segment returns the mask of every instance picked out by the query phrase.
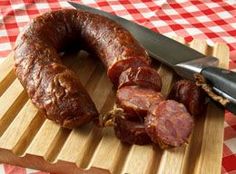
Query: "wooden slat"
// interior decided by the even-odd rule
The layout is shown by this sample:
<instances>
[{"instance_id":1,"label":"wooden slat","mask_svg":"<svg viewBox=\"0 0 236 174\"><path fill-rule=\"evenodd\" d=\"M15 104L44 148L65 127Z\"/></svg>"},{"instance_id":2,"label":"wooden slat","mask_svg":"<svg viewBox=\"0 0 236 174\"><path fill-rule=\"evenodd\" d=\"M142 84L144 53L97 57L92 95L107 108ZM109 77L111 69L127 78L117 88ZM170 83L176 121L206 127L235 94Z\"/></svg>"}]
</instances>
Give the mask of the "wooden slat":
<instances>
[{"instance_id":1,"label":"wooden slat","mask_svg":"<svg viewBox=\"0 0 236 174\"><path fill-rule=\"evenodd\" d=\"M0 99L0 119L2 119L4 115L9 109L20 95L22 94L24 90L22 86L19 82L18 80L15 80L11 85Z\"/></svg>"},{"instance_id":2,"label":"wooden slat","mask_svg":"<svg viewBox=\"0 0 236 174\"><path fill-rule=\"evenodd\" d=\"M85 151L86 147L88 147L91 142L89 140L93 139L94 132L92 130L92 125L90 124L78 129L74 129L70 134L68 137L68 138L64 145L57 158L57 160L73 162L74 164L78 160L79 156L83 156L83 152ZM78 147L79 145L79 149Z\"/></svg>"},{"instance_id":3,"label":"wooden slat","mask_svg":"<svg viewBox=\"0 0 236 174\"><path fill-rule=\"evenodd\" d=\"M221 164L222 156L221 158L223 146L223 144L219 142L223 142L223 138L224 120L224 111L213 104L210 104L208 107L207 115L206 119L204 123L204 131L202 139L206 141L202 141L202 146L200 154L196 168L195 173L220 173L221 171L221 166L219 165L215 165L217 162L217 164ZM219 66L224 68L228 68L229 52L228 48L226 45L222 44L216 44L214 47L213 52L213 56L219 58Z\"/></svg>"},{"instance_id":4,"label":"wooden slat","mask_svg":"<svg viewBox=\"0 0 236 174\"><path fill-rule=\"evenodd\" d=\"M15 78L13 67L13 57L11 53L1 64L0 73L0 97L3 93L9 86Z\"/></svg>"},{"instance_id":5,"label":"wooden slat","mask_svg":"<svg viewBox=\"0 0 236 174\"><path fill-rule=\"evenodd\" d=\"M9 87L5 92L0 98L0 135L3 133L10 123L14 117L18 112L21 108L21 107L25 102L27 99L26 94L22 86L18 80L16 79Z\"/></svg>"},{"instance_id":6,"label":"wooden slat","mask_svg":"<svg viewBox=\"0 0 236 174\"><path fill-rule=\"evenodd\" d=\"M35 131L37 131L37 127L43 121L43 117L39 115L38 109L34 107L30 100L27 102L19 113L14 120L13 120L8 128L1 137L0 140L0 148L11 150L15 153L20 153L27 145L29 141L34 134ZM21 146L22 147L24 148L22 150ZM19 142L19 146L17 145Z\"/></svg>"},{"instance_id":7,"label":"wooden slat","mask_svg":"<svg viewBox=\"0 0 236 174\"><path fill-rule=\"evenodd\" d=\"M62 62L66 64L67 68L68 67L76 73L79 77L82 84L85 85L87 84L89 79L94 72L96 67L97 67L97 61L90 57L89 56L88 54L83 51L79 51L79 53L75 55L66 55L62 60L64 61Z\"/></svg>"},{"instance_id":8,"label":"wooden slat","mask_svg":"<svg viewBox=\"0 0 236 174\"><path fill-rule=\"evenodd\" d=\"M158 156L162 154L156 154L151 146L145 146L133 145L131 149L124 165L123 169L121 173L132 173L141 174L153 172L154 168L152 168L152 164ZM156 165L158 165L157 163Z\"/></svg>"},{"instance_id":9,"label":"wooden slat","mask_svg":"<svg viewBox=\"0 0 236 174\"><path fill-rule=\"evenodd\" d=\"M87 166L88 168L92 166L100 168L104 168L109 169L109 171L113 173L115 172L114 170L119 161L119 154L121 153L122 145L118 139L114 136L114 133L112 128L107 128L107 129L103 131L103 135L102 139L96 149L90 162L88 166ZM106 158L103 157L106 156Z\"/></svg>"},{"instance_id":10,"label":"wooden slat","mask_svg":"<svg viewBox=\"0 0 236 174\"><path fill-rule=\"evenodd\" d=\"M0 146L1 148L5 148L10 150L14 148L18 140L19 140L23 133L27 128L34 117L38 112L38 108L37 110L34 106L33 108L31 101L28 101L16 117L12 122L8 128L1 137L0 140Z\"/></svg>"},{"instance_id":11,"label":"wooden slat","mask_svg":"<svg viewBox=\"0 0 236 174\"><path fill-rule=\"evenodd\" d=\"M215 165L217 164L221 164L222 159L222 155L223 143L222 145L223 139L223 131L219 131L224 129L224 125L224 111L221 109L212 104L210 104L208 108L207 116L204 125L204 131L202 139L203 139L202 143L202 147L200 153L202 155L200 155L195 167L195 172L196 174L205 172L206 173L211 173L220 174L221 172L221 165ZM217 119L216 116L216 112L217 114Z\"/></svg>"},{"instance_id":12,"label":"wooden slat","mask_svg":"<svg viewBox=\"0 0 236 174\"><path fill-rule=\"evenodd\" d=\"M12 53L1 63L0 74L0 84L1 86L4 81L5 80L10 77L7 76L13 71L13 57ZM1 87L2 89L2 86Z\"/></svg>"},{"instance_id":13,"label":"wooden slat","mask_svg":"<svg viewBox=\"0 0 236 174\"><path fill-rule=\"evenodd\" d=\"M97 84L96 89L90 92L90 95L92 99L95 103L96 106L99 111L101 110L108 96L112 89L112 85L108 78L107 77L106 73L104 72L101 76L101 77Z\"/></svg>"},{"instance_id":14,"label":"wooden slat","mask_svg":"<svg viewBox=\"0 0 236 174\"><path fill-rule=\"evenodd\" d=\"M161 90L161 92L166 98L169 93L172 85L172 83L174 77L173 70L172 70L169 68L163 65L162 64L158 70L158 72L162 80L162 86L163 86Z\"/></svg>"},{"instance_id":15,"label":"wooden slat","mask_svg":"<svg viewBox=\"0 0 236 174\"><path fill-rule=\"evenodd\" d=\"M59 131L61 128L56 124L49 120L46 120L45 122L40 129L34 138L28 149L26 150L26 154L32 154L44 157L46 160L47 158L47 153L50 148L51 144L53 144L54 139L56 139L56 137L59 133Z\"/></svg>"},{"instance_id":16,"label":"wooden slat","mask_svg":"<svg viewBox=\"0 0 236 174\"><path fill-rule=\"evenodd\" d=\"M228 69L229 65L229 48L228 46L224 44L216 43L213 48L213 56L217 57L219 60L219 67L222 67Z\"/></svg>"}]
</instances>

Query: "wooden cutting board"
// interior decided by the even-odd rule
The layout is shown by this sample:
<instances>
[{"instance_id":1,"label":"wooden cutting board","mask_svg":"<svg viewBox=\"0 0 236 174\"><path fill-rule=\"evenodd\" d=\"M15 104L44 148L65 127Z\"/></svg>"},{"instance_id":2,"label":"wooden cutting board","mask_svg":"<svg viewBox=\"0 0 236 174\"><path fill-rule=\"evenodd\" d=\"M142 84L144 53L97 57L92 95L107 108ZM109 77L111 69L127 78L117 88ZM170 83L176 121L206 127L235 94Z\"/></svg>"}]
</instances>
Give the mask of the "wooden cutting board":
<instances>
[{"instance_id":1,"label":"wooden cutting board","mask_svg":"<svg viewBox=\"0 0 236 174\"><path fill-rule=\"evenodd\" d=\"M14 74L13 67L13 54L11 54L0 66L0 162L57 173L66 174L89 173L105 173L152 174L186 174L193 173L197 174L212 173L216 174L221 172L221 160L222 158L224 111L209 103L207 113L196 121L194 131L188 145L174 149L162 150L157 147L135 145L131 146L123 145L114 135L112 128L97 128L90 124L78 129L70 130L62 128L50 121L45 119L32 104L28 98L24 89ZM104 113L112 108L114 101L115 90L107 77L104 69L99 61L90 57L82 51L74 56L68 56L64 59L67 65L73 69L78 75L88 91L100 112ZM205 54L215 56L220 59L220 67L228 68L229 52L228 47L223 44L216 44L212 47L208 46L205 41L193 40L189 46ZM167 95L173 82L177 79L177 75L173 71L162 65L157 64L156 67L162 78L163 82L162 94ZM182 38L176 37L178 41L184 43Z\"/></svg>"}]
</instances>

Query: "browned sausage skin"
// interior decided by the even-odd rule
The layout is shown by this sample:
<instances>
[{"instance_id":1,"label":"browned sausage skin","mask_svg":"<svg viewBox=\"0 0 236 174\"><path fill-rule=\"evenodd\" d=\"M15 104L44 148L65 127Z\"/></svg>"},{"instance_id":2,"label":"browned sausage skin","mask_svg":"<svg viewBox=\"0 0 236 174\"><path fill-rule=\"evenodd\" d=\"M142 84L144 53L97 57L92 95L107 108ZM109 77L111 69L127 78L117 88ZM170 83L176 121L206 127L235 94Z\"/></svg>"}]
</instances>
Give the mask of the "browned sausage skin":
<instances>
[{"instance_id":1,"label":"browned sausage skin","mask_svg":"<svg viewBox=\"0 0 236 174\"><path fill-rule=\"evenodd\" d=\"M97 111L94 104L79 80L74 73L68 69L62 64L58 53L63 50L67 44L76 41L83 48L98 56L103 62L108 69L108 76L116 86L121 72L130 67L146 66L150 64L150 59L145 51L131 35L129 32L116 23L104 17L86 12L77 10L67 9L46 13L34 19L24 30L18 37L15 47L15 70L18 78L26 89L29 96L33 103L50 119L55 121L64 127L73 128L89 121L98 115Z\"/></svg>"},{"instance_id":2,"label":"browned sausage skin","mask_svg":"<svg viewBox=\"0 0 236 174\"><path fill-rule=\"evenodd\" d=\"M150 67L144 66L136 68L132 67L122 72L119 78L119 88L121 88L125 86L130 86L135 85L139 86L156 90L158 92L160 92L162 87L162 82L160 77L157 71L154 69Z\"/></svg>"},{"instance_id":3,"label":"browned sausage skin","mask_svg":"<svg viewBox=\"0 0 236 174\"><path fill-rule=\"evenodd\" d=\"M169 98L170 99L172 99L184 104L186 108L187 108L191 115L196 116L204 113L204 111L206 106L205 102L206 98L206 95L204 91L193 82L188 80L180 80L175 83L170 93Z\"/></svg>"}]
</instances>

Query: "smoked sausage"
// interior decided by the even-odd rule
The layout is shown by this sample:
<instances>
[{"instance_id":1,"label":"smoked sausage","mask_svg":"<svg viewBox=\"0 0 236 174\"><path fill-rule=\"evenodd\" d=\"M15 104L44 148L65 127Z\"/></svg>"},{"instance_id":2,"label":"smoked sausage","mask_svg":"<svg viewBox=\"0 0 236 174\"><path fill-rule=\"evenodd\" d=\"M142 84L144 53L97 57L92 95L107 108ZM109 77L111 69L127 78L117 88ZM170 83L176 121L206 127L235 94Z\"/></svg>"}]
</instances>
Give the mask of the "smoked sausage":
<instances>
[{"instance_id":1,"label":"smoked sausage","mask_svg":"<svg viewBox=\"0 0 236 174\"><path fill-rule=\"evenodd\" d=\"M170 93L169 98L170 99L172 99L184 104L189 112L190 112L190 114L194 116L202 114L204 111L206 106L205 102L206 96L205 92L193 82L188 80L180 80L175 83Z\"/></svg>"},{"instance_id":2,"label":"smoked sausage","mask_svg":"<svg viewBox=\"0 0 236 174\"><path fill-rule=\"evenodd\" d=\"M144 49L132 36L128 31L113 21L105 17L87 12L70 9L65 9L56 11L45 13L31 21L20 34L17 39L14 50L15 64L15 71L18 78L27 91L29 97L36 106L50 119L58 123L64 127L71 128L79 126L90 121L95 118L98 114L97 110L93 102L78 78L73 72L63 65L59 55L60 52L65 50L66 46L76 42L80 47L99 57L107 68L107 73L112 82L117 86L120 74L125 70L131 67L148 66L150 63L150 59Z\"/></svg>"}]
</instances>

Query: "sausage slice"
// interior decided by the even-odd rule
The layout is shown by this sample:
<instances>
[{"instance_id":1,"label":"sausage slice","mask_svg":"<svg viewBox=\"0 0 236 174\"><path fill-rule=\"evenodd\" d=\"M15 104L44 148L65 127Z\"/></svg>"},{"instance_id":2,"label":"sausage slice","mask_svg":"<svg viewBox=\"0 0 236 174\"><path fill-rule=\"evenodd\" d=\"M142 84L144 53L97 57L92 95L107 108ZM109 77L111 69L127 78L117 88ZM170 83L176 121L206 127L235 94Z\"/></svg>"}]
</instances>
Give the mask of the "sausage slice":
<instances>
[{"instance_id":1,"label":"sausage slice","mask_svg":"<svg viewBox=\"0 0 236 174\"><path fill-rule=\"evenodd\" d=\"M157 105L153 105L151 109L150 109L146 118L145 119L145 128L147 133L150 137L154 143L158 143L162 148L169 147L176 147L181 145L188 141L188 139L192 131L193 127L193 120L192 116L188 113L184 105L173 100L167 100L161 102Z\"/></svg>"},{"instance_id":2,"label":"sausage slice","mask_svg":"<svg viewBox=\"0 0 236 174\"><path fill-rule=\"evenodd\" d=\"M141 116L146 116L147 112L147 111L150 107L153 104L157 105L158 104L165 99L164 98L159 92L158 92L152 89L144 88L137 86L126 86L119 89L118 89L116 97L117 97L117 102L118 106L124 109L127 118Z\"/></svg>"},{"instance_id":3,"label":"sausage slice","mask_svg":"<svg viewBox=\"0 0 236 174\"><path fill-rule=\"evenodd\" d=\"M119 78L119 88L121 88L125 86L131 86L135 85L143 87L152 89L158 91L156 92L160 92L161 91L162 83L161 79L158 73L155 69L150 67L144 66L145 67L140 67L136 68L132 67L122 72Z\"/></svg>"}]
</instances>

